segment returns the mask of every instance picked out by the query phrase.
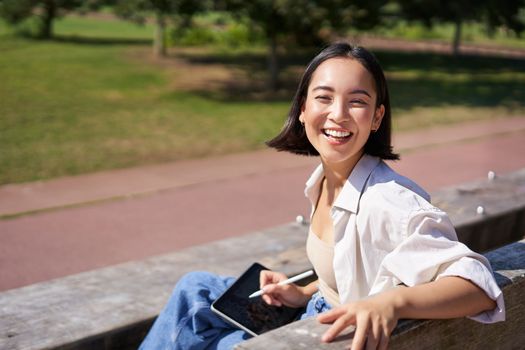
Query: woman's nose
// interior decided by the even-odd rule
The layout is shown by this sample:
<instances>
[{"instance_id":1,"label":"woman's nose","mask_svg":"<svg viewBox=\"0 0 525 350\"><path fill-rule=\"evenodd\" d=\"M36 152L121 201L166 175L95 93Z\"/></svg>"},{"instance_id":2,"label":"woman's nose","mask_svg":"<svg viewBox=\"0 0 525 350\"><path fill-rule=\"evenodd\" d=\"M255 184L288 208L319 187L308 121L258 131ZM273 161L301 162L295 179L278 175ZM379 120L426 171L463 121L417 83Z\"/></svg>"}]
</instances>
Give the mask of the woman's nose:
<instances>
[{"instance_id":1,"label":"woman's nose","mask_svg":"<svg viewBox=\"0 0 525 350\"><path fill-rule=\"evenodd\" d=\"M348 120L350 117L349 109L344 100L336 99L332 105L332 109L330 115L330 119L331 119L335 122L339 122Z\"/></svg>"}]
</instances>

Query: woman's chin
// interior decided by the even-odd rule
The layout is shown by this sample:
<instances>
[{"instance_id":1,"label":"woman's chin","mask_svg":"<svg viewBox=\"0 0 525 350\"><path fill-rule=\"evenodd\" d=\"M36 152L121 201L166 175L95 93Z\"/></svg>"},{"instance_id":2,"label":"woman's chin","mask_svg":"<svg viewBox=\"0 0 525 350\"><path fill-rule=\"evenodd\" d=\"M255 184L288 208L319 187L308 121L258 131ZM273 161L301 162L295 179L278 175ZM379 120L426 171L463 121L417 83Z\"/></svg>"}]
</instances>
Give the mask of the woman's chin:
<instances>
[{"instance_id":1,"label":"woman's chin","mask_svg":"<svg viewBox=\"0 0 525 350\"><path fill-rule=\"evenodd\" d=\"M355 154L350 154L347 152L343 153L337 152L325 152L321 153L321 158L324 164L328 165L339 166L347 164L348 166L353 167L357 162L360 158L363 152L359 152Z\"/></svg>"}]
</instances>

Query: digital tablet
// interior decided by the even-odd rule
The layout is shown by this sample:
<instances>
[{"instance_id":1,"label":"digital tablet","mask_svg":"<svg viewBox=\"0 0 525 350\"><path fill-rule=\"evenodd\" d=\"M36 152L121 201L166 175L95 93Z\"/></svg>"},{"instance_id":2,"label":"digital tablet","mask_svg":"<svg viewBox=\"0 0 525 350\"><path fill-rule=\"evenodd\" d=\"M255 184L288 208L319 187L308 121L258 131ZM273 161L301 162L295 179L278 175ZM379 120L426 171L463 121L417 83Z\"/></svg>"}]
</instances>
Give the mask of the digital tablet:
<instances>
[{"instance_id":1,"label":"digital tablet","mask_svg":"<svg viewBox=\"0 0 525 350\"><path fill-rule=\"evenodd\" d=\"M258 263L254 263L235 281L233 285L222 294L211 306L212 311L218 314L227 321L236 326L255 336L284 325L296 320L304 308L278 307L269 305L264 302L261 297L255 297L250 299L249 296L260 289L260 272L268 269Z\"/></svg>"}]
</instances>

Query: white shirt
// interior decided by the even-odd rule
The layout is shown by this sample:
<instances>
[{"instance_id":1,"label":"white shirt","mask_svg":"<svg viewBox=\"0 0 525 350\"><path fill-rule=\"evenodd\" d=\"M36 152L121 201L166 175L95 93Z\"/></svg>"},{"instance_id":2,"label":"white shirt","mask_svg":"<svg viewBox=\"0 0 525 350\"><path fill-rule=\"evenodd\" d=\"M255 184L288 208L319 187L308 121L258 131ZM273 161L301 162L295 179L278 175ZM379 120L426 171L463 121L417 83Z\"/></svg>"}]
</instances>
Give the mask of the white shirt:
<instances>
[{"instance_id":1,"label":"white shirt","mask_svg":"<svg viewBox=\"0 0 525 350\"><path fill-rule=\"evenodd\" d=\"M505 310L502 292L495 281L489 262L485 257L472 251L465 245L457 241L457 234L447 214L430 204L430 196L414 182L396 173L384 162L375 156L363 155L353 170L335 201L331 210L331 216L334 227L334 255L333 264L340 301L345 303L394 288L400 284L411 286L428 282L446 276L458 276L470 280L484 290L489 297L497 302L497 307L493 310L470 317L485 324L505 320ZM324 176L322 164L313 173L307 182L305 193L312 204L312 216L319 196L321 182Z\"/></svg>"}]
</instances>

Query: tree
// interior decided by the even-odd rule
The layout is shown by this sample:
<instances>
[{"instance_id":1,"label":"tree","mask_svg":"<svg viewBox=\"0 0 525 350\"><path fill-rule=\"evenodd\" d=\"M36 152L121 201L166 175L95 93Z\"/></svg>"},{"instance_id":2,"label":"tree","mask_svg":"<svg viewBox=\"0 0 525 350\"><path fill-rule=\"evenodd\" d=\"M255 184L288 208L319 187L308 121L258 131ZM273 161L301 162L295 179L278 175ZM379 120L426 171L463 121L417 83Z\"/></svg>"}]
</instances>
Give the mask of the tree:
<instances>
[{"instance_id":1,"label":"tree","mask_svg":"<svg viewBox=\"0 0 525 350\"><path fill-rule=\"evenodd\" d=\"M461 38L462 24L466 21L471 20L484 21L488 29L493 31L497 27L503 25L514 31L519 35L524 28L524 24L518 16L519 9L524 7L525 0L478 0L480 1L468 0L445 1L439 0L398 0L400 5L402 14L409 20L418 20L423 22L426 26L431 27L436 22L453 22L455 29L452 44L452 50L455 55L459 55L459 49Z\"/></svg>"},{"instance_id":2,"label":"tree","mask_svg":"<svg viewBox=\"0 0 525 350\"><path fill-rule=\"evenodd\" d=\"M187 23L193 14L203 10L206 6L206 1L178 0L117 0L114 8L117 15L124 18L131 20L138 23L144 23L150 14L154 14L155 28L153 48L155 56L166 56L166 23L169 16L177 16L184 19Z\"/></svg>"},{"instance_id":3,"label":"tree","mask_svg":"<svg viewBox=\"0 0 525 350\"><path fill-rule=\"evenodd\" d=\"M384 0L358 0L351 3L343 0L254 0L250 1L236 0L223 0L226 9L240 16L245 16L261 28L268 42L268 54L267 62L269 79L268 84L270 89L274 90L278 89L278 62L277 49L280 41L286 38L293 38L298 45L318 45L326 40L321 34L321 29L326 28L332 31L338 31L349 26L360 28L371 28L380 21L379 10L388 1Z\"/></svg>"},{"instance_id":4,"label":"tree","mask_svg":"<svg viewBox=\"0 0 525 350\"><path fill-rule=\"evenodd\" d=\"M86 7L86 5L91 5L91 1L71 0L0 0L0 16L4 18L8 23L16 24L30 17L36 16L39 20L39 28L38 37L45 39L50 39L53 35L53 22L62 12L71 10L82 7Z\"/></svg>"},{"instance_id":5,"label":"tree","mask_svg":"<svg viewBox=\"0 0 525 350\"><path fill-rule=\"evenodd\" d=\"M525 0L485 0L486 4L483 18L488 28L489 32L493 32L495 28L502 26L515 32L518 38L525 29L525 14L520 12L525 10Z\"/></svg>"}]
</instances>

